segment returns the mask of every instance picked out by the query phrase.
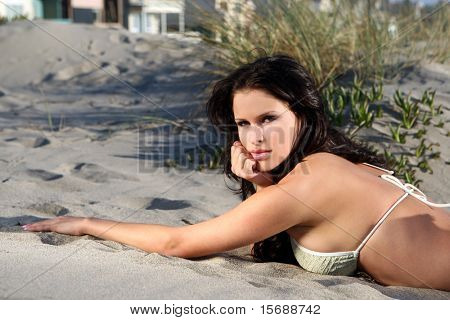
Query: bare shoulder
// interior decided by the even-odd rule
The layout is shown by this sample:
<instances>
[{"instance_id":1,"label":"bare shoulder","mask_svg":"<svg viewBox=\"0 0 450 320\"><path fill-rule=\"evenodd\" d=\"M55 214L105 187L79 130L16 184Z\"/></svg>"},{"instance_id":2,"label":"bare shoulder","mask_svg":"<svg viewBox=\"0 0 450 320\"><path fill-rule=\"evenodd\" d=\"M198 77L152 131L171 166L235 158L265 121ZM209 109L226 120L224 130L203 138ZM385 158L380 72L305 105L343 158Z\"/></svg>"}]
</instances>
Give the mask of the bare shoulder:
<instances>
[{"instance_id":1,"label":"bare shoulder","mask_svg":"<svg viewBox=\"0 0 450 320\"><path fill-rule=\"evenodd\" d=\"M319 152L306 156L302 162L298 163L294 169L279 182L281 183L285 183L300 179L301 179L303 184L307 186L312 187L319 183L324 187L327 185L326 181L330 181L332 179L337 179L343 175L348 167L343 164L350 161L336 155L326 152Z\"/></svg>"},{"instance_id":2,"label":"bare shoulder","mask_svg":"<svg viewBox=\"0 0 450 320\"><path fill-rule=\"evenodd\" d=\"M282 187L290 191L296 198L301 199L314 213L312 223L316 223L320 221L322 216L330 210L330 204L335 203L337 199L342 199L345 195L344 188L342 188L342 184L349 169L347 162L351 164L349 161L336 155L324 152L320 152L305 157L294 169L279 182ZM320 212L323 214L318 216L316 212Z\"/></svg>"}]
</instances>

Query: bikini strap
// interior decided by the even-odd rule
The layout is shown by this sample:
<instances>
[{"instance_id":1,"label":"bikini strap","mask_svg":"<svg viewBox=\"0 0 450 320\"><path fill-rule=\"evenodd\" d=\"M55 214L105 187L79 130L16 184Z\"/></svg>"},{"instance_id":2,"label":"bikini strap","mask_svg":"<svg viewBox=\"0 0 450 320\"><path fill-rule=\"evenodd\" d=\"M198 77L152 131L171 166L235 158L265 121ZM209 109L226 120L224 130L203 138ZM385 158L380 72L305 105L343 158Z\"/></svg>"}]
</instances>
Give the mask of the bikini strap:
<instances>
[{"instance_id":1,"label":"bikini strap","mask_svg":"<svg viewBox=\"0 0 450 320\"><path fill-rule=\"evenodd\" d=\"M392 175L383 174L379 177L401 188L405 192L389 209L377 223L371 231L361 243L355 251L359 252L378 228L401 201L402 201L409 195L410 195L427 204L431 206L438 207L450 207L450 203L439 204L431 202L427 200L427 196L419 189L413 185L408 183L403 184L399 179ZM419 194L415 193L416 190Z\"/></svg>"},{"instance_id":2,"label":"bikini strap","mask_svg":"<svg viewBox=\"0 0 450 320\"><path fill-rule=\"evenodd\" d=\"M390 175L386 175L384 174L379 177L399 187L405 191L405 192L423 202L431 206L438 207L450 207L450 203L446 203L440 204L431 202L427 200L427 196L419 189L415 186L411 184L407 183L403 184L399 179L394 176ZM419 193L419 194L415 193L415 191Z\"/></svg>"},{"instance_id":3,"label":"bikini strap","mask_svg":"<svg viewBox=\"0 0 450 320\"><path fill-rule=\"evenodd\" d=\"M363 163L363 164L373 167L386 172L392 174L396 173L394 171L385 169L371 164L364 162Z\"/></svg>"},{"instance_id":4,"label":"bikini strap","mask_svg":"<svg viewBox=\"0 0 450 320\"><path fill-rule=\"evenodd\" d=\"M355 251L359 253L362 248L367 242L370 238L375 232L378 228L384 221L388 216L403 199L405 199L408 194L408 193L405 192L389 209L382 217L377 223L374 227L366 237L361 243Z\"/></svg>"}]
</instances>

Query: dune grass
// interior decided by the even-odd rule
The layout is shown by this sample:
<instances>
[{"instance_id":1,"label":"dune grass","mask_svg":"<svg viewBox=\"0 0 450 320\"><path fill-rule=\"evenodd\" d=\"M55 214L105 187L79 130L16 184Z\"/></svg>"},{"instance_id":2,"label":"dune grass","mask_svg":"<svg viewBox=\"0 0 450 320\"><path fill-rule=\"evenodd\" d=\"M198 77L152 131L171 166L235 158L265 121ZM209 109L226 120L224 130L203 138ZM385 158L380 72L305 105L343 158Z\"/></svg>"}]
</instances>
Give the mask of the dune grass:
<instances>
[{"instance_id":1,"label":"dune grass","mask_svg":"<svg viewBox=\"0 0 450 320\"><path fill-rule=\"evenodd\" d=\"M269 1L267 6L259 6L260 10L243 12L244 20L235 18L218 20L218 14L200 9L203 24L208 31L203 34L203 40L218 50L215 61L220 70L224 73L263 54L287 53L303 63L316 80L319 87L323 87L330 81L349 71L356 73L359 79L382 79L395 76L401 69L424 60L445 63L449 61L449 29L448 18L450 11L449 6L444 4L417 18L411 10L406 10L396 14L375 8L373 1L364 1L346 0L336 1L329 11L319 11L311 7L312 1L303 0L291 1ZM397 32L393 32L388 26L395 20Z\"/></svg>"}]
</instances>

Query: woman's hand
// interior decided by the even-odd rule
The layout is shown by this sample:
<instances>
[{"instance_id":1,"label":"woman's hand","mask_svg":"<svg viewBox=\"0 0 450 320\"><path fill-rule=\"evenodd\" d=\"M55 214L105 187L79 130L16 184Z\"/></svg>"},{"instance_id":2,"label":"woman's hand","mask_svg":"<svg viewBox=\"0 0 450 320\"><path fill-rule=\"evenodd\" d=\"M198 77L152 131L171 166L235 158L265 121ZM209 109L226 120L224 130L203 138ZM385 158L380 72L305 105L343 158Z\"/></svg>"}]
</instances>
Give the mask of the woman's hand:
<instances>
[{"instance_id":1,"label":"woman's hand","mask_svg":"<svg viewBox=\"0 0 450 320\"><path fill-rule=\"evenodd\" d=\"M257 161L252 156L239 141L235 141L231 148L231 171L238 176L261 187L265 187L273 184L272 180L269 174L259 171L259 165Z\"/></svg>"},{"instance_id":2,"label":"woman's hand","mask_svg":"<svg viewBox=\"0 0 450 320\"><path fill-rule=\"evenodd\" d=\"M39 232L40 231L51 231L64 234L78 236L84 235L84 227L88 218L80 217L62 216L64 217L59 217L25 225L21 227L27 231Z\"/></svg>"}]
</instances>

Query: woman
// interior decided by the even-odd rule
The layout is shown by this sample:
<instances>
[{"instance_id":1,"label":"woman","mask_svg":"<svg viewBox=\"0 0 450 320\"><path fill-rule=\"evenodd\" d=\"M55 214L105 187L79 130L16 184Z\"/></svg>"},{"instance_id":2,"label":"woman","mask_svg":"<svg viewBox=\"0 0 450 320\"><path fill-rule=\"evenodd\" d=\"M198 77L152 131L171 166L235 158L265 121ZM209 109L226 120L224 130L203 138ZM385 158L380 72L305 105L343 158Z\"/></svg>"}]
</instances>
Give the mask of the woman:
<instances>
[{"instance_id":1,"label":"woman","mask_svg":"<svg viewBox=\"0 0 450 320\"><path fill-rule=\"evenodd\" d=\"M88 234L104 239L118 241L147 251L186 258L204 256L253 244L252 254L257 261L275 261L299 265L309 271L323 274L350 275L361 269L380 283L385 284L450 290L450 249L450 216L441 208L450 204L432 204L419 190L408 184L404 185L387 170L384 158L364 146L349 139L328 124L322 102L312 79L300 64L288 56L277 55L262 58L239 68L225 78L217 82L207 103L207 112L211 122L226 133L228 140L224 159L224 173L240 183L243 202L219 217L193 225L179 227L119 222L93 218L61 217L23 226L28 231L50 231L74 235Z\"/></svg>"}]
</instances>

